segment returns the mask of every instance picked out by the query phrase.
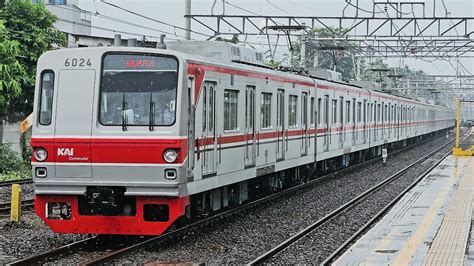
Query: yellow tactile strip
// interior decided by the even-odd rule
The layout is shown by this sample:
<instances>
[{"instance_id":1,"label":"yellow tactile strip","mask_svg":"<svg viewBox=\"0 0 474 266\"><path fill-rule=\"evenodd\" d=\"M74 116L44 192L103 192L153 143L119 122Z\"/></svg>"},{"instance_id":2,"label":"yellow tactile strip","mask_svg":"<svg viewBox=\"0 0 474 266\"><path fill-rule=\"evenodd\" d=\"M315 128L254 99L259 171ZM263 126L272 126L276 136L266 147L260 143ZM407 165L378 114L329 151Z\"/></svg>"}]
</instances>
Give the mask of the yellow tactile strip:
<instances>
[{"instance_id":1,"label":"yellow tactile strip","mask_svg":"<svg viewBox=\"0 0 474 266\"><path fill-rule=\"evenodd\" d=\"M433 242L423 263L425 265L463 265L467 246L471 223L472 215L472 209L474 190L474 160L470 160L469 165L461 178L460 182L447 211L440 228Z\"/></svg>"}]
</instances>

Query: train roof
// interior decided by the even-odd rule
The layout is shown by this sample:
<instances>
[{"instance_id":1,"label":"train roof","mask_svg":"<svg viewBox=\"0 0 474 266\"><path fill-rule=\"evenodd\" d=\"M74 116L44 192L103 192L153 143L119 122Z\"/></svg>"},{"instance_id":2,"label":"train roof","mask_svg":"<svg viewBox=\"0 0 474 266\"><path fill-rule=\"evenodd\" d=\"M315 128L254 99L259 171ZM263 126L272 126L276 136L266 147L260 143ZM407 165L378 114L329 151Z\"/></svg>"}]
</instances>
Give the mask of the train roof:
<instances>
[{"instance_id":1,"label":"train roof","mask_svg":"<svg viewBox=\"0 0 474 266\"><path fill-rule=\"evenodd\" d=\"M214 57L206 57L205 54L198 55L183 51L183 48L179 51L171 49L149 48L141 47L119 46L109 46L107 47L89 47L65 48L46 52L45 54L66 53L74 51L75 52L82 50L96 50L102 53L105 51L148 53L156 53L175 56L187 62L203 63L217 66L234 68L249 71L259 72L265 74L284 77L305 82L311 82L316 83L319 81L346 86L352 89L373 92L380 94L390 95L392 97L398 97L418 103L449 109L449 108L427 102L423 102L418 99L414 99L403 95L394 95L382 90L377 90L365 88L361 86L342 81L337 81L310 75L304 75L290 71L284 71L259 64L252 63L248 60L233 60L238 57L226 56L220 55L221 59L216 61ZM218 43L217 47L220 47L220 43L223 43L222 47L236 47L224 42L209 42L212 43ZM178 43L182 43L188 46L191 41L179 41ZM176 47L178 45L173 43L170 48ZM225 62L225 58L230 59L230 61ZM198 41L202 45L205 41ZM228 51L232 53L232 49Z\"/></svg>"}]
</instances>

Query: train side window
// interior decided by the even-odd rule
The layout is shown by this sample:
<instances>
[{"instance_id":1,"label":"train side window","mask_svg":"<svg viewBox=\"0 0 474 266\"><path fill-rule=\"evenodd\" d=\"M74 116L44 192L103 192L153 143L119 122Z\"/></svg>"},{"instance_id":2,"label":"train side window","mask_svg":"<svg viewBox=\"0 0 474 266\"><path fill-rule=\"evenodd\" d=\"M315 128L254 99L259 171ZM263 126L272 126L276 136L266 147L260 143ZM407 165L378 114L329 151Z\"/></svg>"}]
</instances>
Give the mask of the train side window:
<instances>
[{"instance_id":1,"label":"train side window","mask_svg":"<svg viewBox=\"0 0 474 266\"><path fill-rule=\"evenodd\" d=\"M51 125L52 115L52 106L54 90L54 80L55 76L52 70L47 70L42 73L41 78L41 85L39 113L39 123L42 125Z\"/></svg>"},{"instance_id":2,"label":"train side window","mask_svg":"<svg viewBox=\"0 0 474 266\"><path fill-rule=\"evenodd\" d=\"M272 94L270 93L262 93L261 96L261 129L267 129L271 128L271 106Z\"/></svg>"},{"instance_id":3,"label":"train side window","mask_svg":"<svg viewBox=\"0 0 474 266\"><path fill-rule=\"evenodd\" d=\"M332 100L332 123L335 124L337 123L337 100Z\"/></svg>"},{"instance_id":4,"label":"train side window","mask_svg":"<svg viewBox=\"0 0 474 266\"><path fill-rule=\"evenodd\" d=\"M238 130L238 91L234 90L225 90L224 93L224 131L233 131Z\"/></svg>"},{"instance_id":5,"label":"train side window","mask_svg":"<svg viewBox=\"0 0 474 266\"><path fill-rule=\"evenodd\" d=\"M289 100L288 121L288 126L297 126L297 102L298 96L292 95L289 96Z\"/></svg>"},{"instance_id":6,"label":"train side window","mask_svg":"<svg viewBox=\"0 0 474 266\"><path fill-rule=\"evenodd\" d=\"M315 98L313 97L311 97L310 115L310 122L311 126L314 126L315 122Z\"/></svg>"}]
</instances>

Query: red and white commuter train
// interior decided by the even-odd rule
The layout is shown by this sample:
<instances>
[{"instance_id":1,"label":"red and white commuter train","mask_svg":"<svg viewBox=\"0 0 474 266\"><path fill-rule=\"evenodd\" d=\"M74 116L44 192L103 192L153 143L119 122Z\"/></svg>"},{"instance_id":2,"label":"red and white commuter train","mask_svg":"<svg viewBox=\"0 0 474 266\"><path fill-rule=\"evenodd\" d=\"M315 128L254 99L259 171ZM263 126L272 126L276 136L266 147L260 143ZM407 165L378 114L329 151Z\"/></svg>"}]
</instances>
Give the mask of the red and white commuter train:
<instances>
[{"instance_id":1,"label":"red and white commuter train","mask_svg":"<svg viewBox=\"0 0 474 266\"><path fill-rule=\"evenodd\" d=\"M264 190L276 190L329 169L348 165L367 156L379 154L382 147L399 146L454 126L454 112L449 108L335 81L274 70L264 66L261 54L247 48L221 42L171 42L166 50L134 47L103 47L62 49L45 53L38 60L32 140L33 154L32 163L35 182L35 211L55 232L66 233L160 235L178 219L201 216L240 204Z\"/></svg>"}]
</instances>

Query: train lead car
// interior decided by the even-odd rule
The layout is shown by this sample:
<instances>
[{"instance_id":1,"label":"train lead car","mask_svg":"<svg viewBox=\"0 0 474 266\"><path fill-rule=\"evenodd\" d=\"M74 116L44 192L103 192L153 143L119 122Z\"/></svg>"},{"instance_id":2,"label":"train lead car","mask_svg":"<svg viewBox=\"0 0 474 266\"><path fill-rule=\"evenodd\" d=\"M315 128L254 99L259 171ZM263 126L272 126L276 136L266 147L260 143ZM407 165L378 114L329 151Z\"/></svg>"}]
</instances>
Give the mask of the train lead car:
<instances>
[{"instance_id":1,"label":"train lead car","mask_svg":"<svg viewBox=\"0 0 474 266\"><path fill-rule=\"evenodd\" d=\"M346 83L274 70L264 65L262 53L226 42L168 42L168 50L133 47L106 47L63 49L44 53L38 61L32 139L33 155L32 162L35 181L35 211L55 232L70 233L160 235L179 219L207 216L211 213L238 205L261 193L275 191L305 180L319 172L344 166L363 160L365 156L379 155L382 147L388 148L450 128L454 125L454 114L451 109L424 102L367 89Z\"/></svg>"}]
</instances>

